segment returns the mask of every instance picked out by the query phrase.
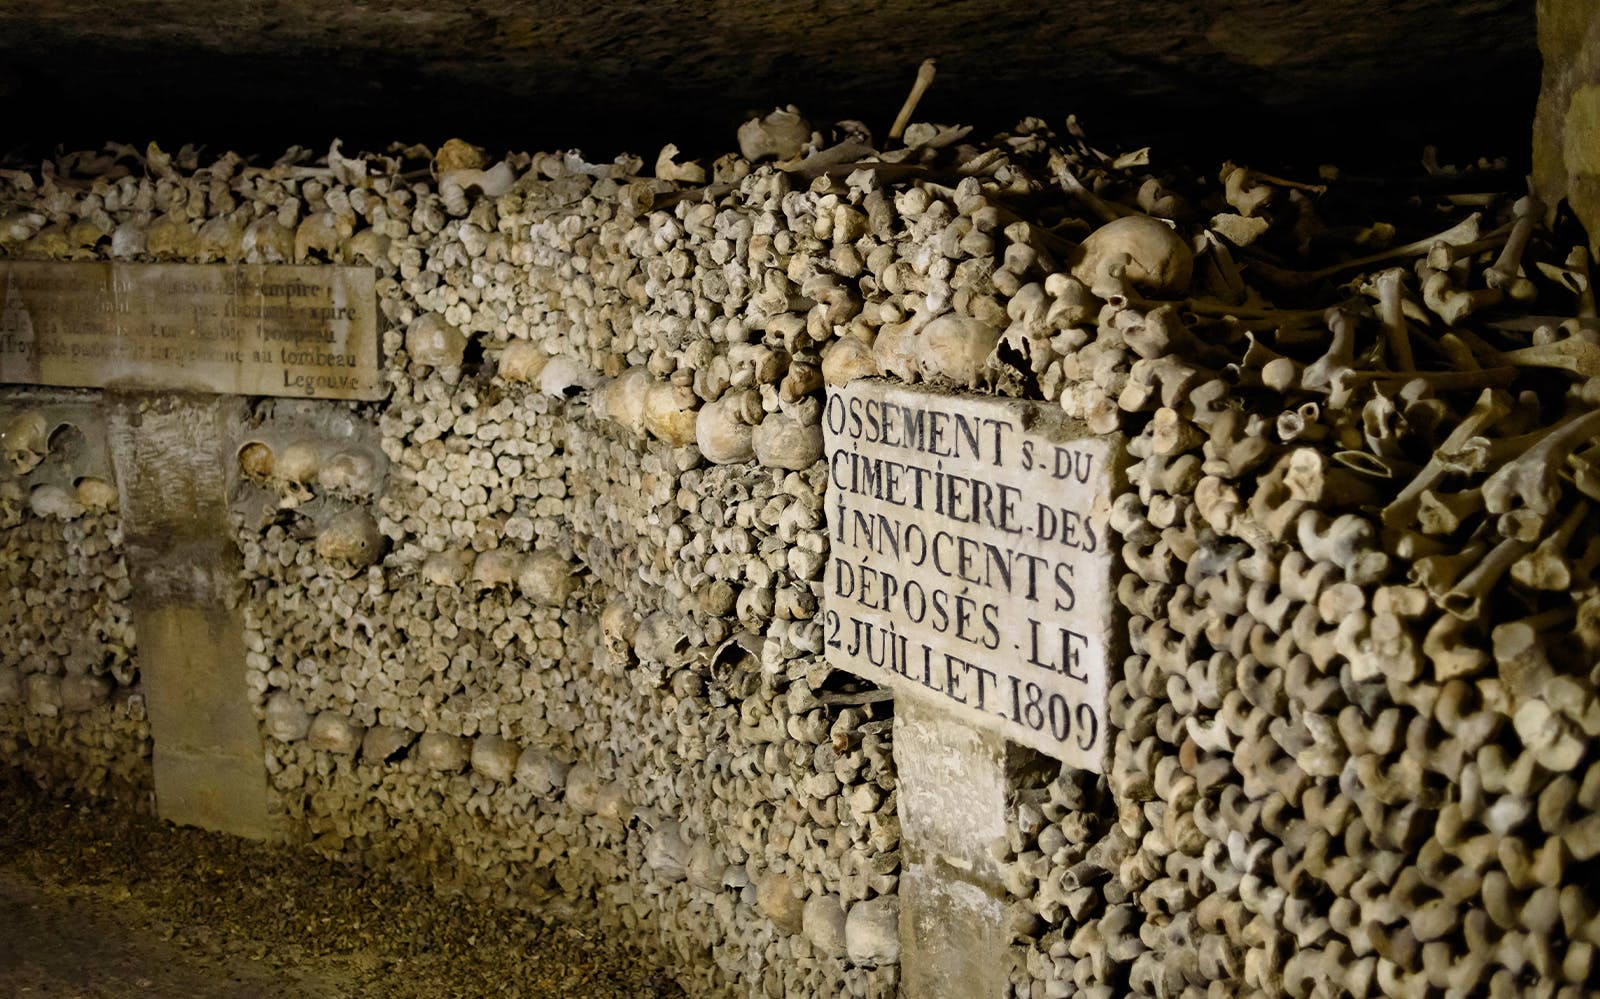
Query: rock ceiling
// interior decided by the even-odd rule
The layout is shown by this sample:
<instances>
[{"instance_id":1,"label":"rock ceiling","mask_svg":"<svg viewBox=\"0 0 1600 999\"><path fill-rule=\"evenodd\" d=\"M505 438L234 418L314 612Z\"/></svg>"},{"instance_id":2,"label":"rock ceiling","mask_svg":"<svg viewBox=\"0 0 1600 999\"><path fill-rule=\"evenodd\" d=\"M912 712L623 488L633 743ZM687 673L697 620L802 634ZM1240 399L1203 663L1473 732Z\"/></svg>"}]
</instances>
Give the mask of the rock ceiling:
<instances>
[{"instance_id":1,"label":"rock ceiling","mask_svg":"<svg viewBox=\"0 0 1600 999\"><path fill-rule=\"evenodd\" d=\"M581 146L595 153L649 149L665 140L716 151L732 147L732 127L749 111L795 101L816 118L860 118L882 133L924 57L938 57L940 74L922 109L928 118L1001 127L1025 113L1056 120L1076 110L1097 133L1259 148L1287 140L1320 154L1353 144L1460 142L1465 151L1521 151L1539 82L1533 3L1515 0L1067 0L1052 4L937 0L709 0L649 4L635 0L367 0L152 0L137 4L100 0L0 1L0 150L155 138L268 148L342 135L352 142L435 141L456 134L512 149Z\"/></svg>"}]
</instances>

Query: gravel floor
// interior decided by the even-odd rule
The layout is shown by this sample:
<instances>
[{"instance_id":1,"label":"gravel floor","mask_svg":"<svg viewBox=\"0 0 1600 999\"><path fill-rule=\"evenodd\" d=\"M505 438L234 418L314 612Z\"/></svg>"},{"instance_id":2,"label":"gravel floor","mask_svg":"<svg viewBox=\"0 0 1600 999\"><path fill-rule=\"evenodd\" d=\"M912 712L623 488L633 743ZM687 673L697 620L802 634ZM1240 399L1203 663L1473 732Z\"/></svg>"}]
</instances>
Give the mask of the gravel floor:
<instances>
[{"instance_id":1,"label":"gravel floor","mask_svg":"<svg viewBox=\"0 0 1600 999\"><path fill-rule=\"evenodd\" d=\"M26 785L0 779L0 997L303 999L339 997L442 999L446 997L682 997L662 973L593 925L567 919L558 923L450 897L298 852L171 825L110 806L82 807L43 796Z\"/></svg>"}]
</instances>

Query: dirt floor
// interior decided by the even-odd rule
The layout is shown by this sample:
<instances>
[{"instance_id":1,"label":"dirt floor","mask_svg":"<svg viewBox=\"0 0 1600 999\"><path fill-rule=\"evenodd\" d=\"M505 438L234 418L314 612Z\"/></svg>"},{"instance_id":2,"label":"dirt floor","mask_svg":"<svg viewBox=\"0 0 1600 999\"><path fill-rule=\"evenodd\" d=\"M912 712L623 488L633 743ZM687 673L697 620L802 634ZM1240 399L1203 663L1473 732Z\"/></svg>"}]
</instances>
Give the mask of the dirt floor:
<instances>
[{"instance_id":1,"label":"dirt floor","mask_svg":"<svg viewBox=\"0 0 1600 999\"><path fill-rule=\"evenodd\" d=\"M595 926L567 920L557 923L430 892L309 855L168 824L107 806L83 807L43 796L28 787L0 780L0 997L64 999L344 999L431 999L485 997L679 997L682 991Z\"/></svg>"}]
</instances>

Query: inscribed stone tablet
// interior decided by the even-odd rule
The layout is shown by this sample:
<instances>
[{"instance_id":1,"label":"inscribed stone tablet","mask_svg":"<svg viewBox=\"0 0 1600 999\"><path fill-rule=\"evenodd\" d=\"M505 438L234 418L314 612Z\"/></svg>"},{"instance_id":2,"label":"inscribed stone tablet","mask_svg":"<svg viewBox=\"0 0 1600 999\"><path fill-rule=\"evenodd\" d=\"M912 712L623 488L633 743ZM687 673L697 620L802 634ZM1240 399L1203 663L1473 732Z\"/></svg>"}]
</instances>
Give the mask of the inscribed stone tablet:
<instances>
[{"instance_id":1,"label":"inscribed stone tablet","mask_svg":"<svg viewBox=\"0 0 1600 999\"><path fill-rule=\"evenodd\" d=\"M0 382L61 386L178 390L226 394L356 399L381 399L385 391L377 367L376 302L371 268L336 266L151 264L100 262L75 263L0 261Z\"/></svg>"},{"instance_id":2,"label":"inscribed stone tablet","mask_svg":"<svg viewBox=\"0 0 1600 999\"><path fill-rule=\"evenodd\" d=\"M1072 438L1058 409L1014 400L949 395L860 380L829 392L823 422L829 474L825 509L831 552L825 578L824 629L828 664L938 704L955 716L1092 772L1104 772L1108 652L1113 623L1112 557L1107 527L1118 447L1110 438Z\"/></svg>"}]
</instances>

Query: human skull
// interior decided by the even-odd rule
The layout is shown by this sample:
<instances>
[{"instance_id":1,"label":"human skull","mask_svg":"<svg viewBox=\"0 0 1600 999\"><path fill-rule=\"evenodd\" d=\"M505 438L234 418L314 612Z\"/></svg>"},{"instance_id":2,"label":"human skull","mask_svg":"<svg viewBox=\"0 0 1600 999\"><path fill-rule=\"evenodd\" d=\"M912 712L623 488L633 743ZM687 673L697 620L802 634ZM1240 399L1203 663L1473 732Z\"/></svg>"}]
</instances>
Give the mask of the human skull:
<instances>
[{"instance_id":1,"label":"human skull","mask_svg":"<svg viewBox=\"0 0 1600 999\"><path fill-rule=\"evenodd\" d=\"M96 476L85 476L75 480L75 495L78 503L88 510L96 512L114 510L118 507L119 497L117 487L106 479Z\"/></svg>"},{"instance_id":2,"label":"human skull","mask_svg":"<svg viewBox=\"0 0 1600 999\"><path fill-rule=\"evenodd\" d=\"M406 334L406 348L413 361L426 366L453 369L457 369L462 362L467 341L461 331L435 313L425 313L409 323Z\"/></svg>"},{"instance_id":3,"label":"human skull","mask_svg":"<svg viewBox=\"0 0 1600 999\"><path fill-rule=\"evenodd\" d=\"M85 509L77 500L73 492L59 485L53 484L43 484L33 488L28 496L29 508L37 517L66 521L73 520L83 515Z\"/></svg>"},{"instance_id":4,"label":"human skull","mask_svg":"<svg viewBox=\"0 0 1600 999\"><path fill-rule=\"evenodd\" d=\"M310 717L303 705L286 692L278 691L268 698L265 707L265 729L272 738L282 742L295 742L305 737L310 727Z\"/></svg>"},{"instance_id":5,"label":"human skull","mask_svg":"<svg viewBox=\"0 0 1600 999\"><path fill-rule=\"evenodd\" d=\"M317 536L316 549L319 556L328 561L356 570L364 569L377 561L382 552L384 539L370 513L362 508L352 508L333 517Z\"/></svg>"},{"instance_id":6,"label":"human skull","mask_svg":"<svg viewBox=\"0 0 1600 999\"><path fill-rule=\"evenodd\" d=\"M250 441L240 447L237 457L241 473L249 480L265 486L271 482L275 465L273 449L268 445L259 441Z\"/></svg>"},{"instance_id":7,"label":"human skull","mask_svg":"<svg viewBox=\"0 0 1600 999\"><path fill-rule=\"evenodd\" d=\"M13 527L22 522L22 512L26 504L26 496L19 482L9 480L0 480L0 529Z\"/></svg>"},{"instance_id":8,"label":"human skull","mask_svg":"<svg viewBox=\"0 0 1600 999\"><path fill-rule=\"evenodd\" d=\"M535 551L524 559L518 567L517 584L522 594L535 603L546 606L559 606L564 602L575 586L573 568L570 562L557 551Z\"/></svg>"},{"instance_id":9,"label":"human skull","mask_svg":"<svg viewBox=\"0 0 1600 999\"><path fill-rule=\"evenodd\" d=\"M370 497L376 490L378 483L378 471L377 464L369 453L357 450L338 451L320 468L317 478L318 485L325 490L342 495L358 498Z\"/></svg>"},{"instance_id":10,"label":"human skull","mask_svg":"<svg viewBox=\"0 0 1600 999\"><path fill-rule=\"evenodd\" d=\"M285 509L293 508L311 499L313 495L311 484L315 481L321 466L321 451L317 444L311 441L297 441L284 448L273 464L274 481L281 499L280 504Z\"/></svg>"},{"instance_id":11,"label":"human skull","mask_svg":"<svg viewBox=\"0 0 1600 999\"><path fill-rule=\"evenodd\" d=\"M27 475L43 461L48 452L48 423L44 415L37 411L29 410L18 414L9 420L0 431L0 441L3 445L5 458L14 473L19 476Z\"/></svg>"},{"instance_id":12,"label":"human skull","mask_svg":"<svg viewBox=\"0 0 1600 999\"><path fill-rule=\"evenodd\" d=\"M494 549L479 554L473 564L471 579L474 587L481 590L508 587L515 582L522 569L524 556L520 553L505 549Z\"/></svg>"},{"instance_id":13,"label":"human skull","mask_svg":"<svg viewBox=\"0 0 1600 999\"><path fill-rule=\"evenodd\" d=\"M425 558L420 567L419 574L426 582L436 586L460 586L467 578L473 565L472 552L463 550L452 550L448 551L432 553Z\"/></svg>"}]
</instances>

